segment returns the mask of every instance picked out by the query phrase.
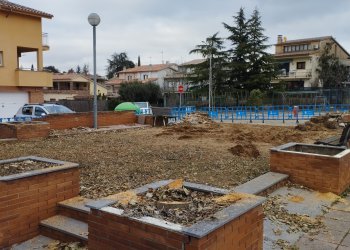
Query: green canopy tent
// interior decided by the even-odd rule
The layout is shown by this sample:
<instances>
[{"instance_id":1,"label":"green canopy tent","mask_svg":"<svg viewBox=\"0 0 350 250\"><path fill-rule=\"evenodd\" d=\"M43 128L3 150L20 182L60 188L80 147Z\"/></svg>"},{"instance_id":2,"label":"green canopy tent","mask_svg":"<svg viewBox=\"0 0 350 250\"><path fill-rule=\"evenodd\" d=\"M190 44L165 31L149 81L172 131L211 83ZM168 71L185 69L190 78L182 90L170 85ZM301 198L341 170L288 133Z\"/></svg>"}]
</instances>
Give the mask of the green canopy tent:
<instances>
[{"instance_id":1,"label":"green canopy tent","mask_svg":"<svg viewBox=\"0 0 350 250\"><path fill-rule=\"evenodd\" d=\"M113 110L118 111L135 111L138 115L141 111L140 109L137 105L130 102L124 102L120 104Z\"/></svg>"}]
</instances>

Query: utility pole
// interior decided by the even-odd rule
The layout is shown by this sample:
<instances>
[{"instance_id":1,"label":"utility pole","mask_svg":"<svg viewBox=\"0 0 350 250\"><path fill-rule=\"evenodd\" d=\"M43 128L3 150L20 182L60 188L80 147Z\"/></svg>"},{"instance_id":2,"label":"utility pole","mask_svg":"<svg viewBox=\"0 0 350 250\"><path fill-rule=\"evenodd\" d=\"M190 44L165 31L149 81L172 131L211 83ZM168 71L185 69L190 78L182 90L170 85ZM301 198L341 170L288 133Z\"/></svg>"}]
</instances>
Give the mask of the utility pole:
<instances>
[{"instance_id":1,"label":"utility pole","mask_svg":"<svg viewBox=\"0 0 350 250\"><path fill-rule=\"evenodd\" d=\"M209 66L209 111L211 110L212 106L212 48L210 48ZM211 45L212 47L212 44Z\"/></svg>"}]
</instances>

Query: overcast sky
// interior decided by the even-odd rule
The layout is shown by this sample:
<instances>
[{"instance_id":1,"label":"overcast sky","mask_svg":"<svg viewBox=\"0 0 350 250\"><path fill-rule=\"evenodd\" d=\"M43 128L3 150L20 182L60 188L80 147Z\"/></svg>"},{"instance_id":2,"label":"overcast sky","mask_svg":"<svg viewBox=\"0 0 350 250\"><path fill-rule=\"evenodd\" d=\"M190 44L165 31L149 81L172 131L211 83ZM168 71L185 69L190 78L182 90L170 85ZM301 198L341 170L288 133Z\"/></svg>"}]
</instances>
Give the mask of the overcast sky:
<instances>
[{"instance_id":1,"label":"overcast sky","mask_svg":"<svg viewBox=\"0 0 350 250\"><path fill-rule=\"evenodd\" d=\"M218 31L221 37L226 37L228 33L223 27L222 22L233 24L232 16L236 14L240 7L244 8L247 15L250 15L254 8L258 8L262 16L263 26L271 44L276 43L277 35L281 34L290 39L295 39L331 35L335 37L340 44L350 51L350 31L349 27L350 7L350 0L317 0L313 1L302 0L162 0L34 0L10 0L10 1L47 12L54 15L53 19L43 19L43 32L49 32L50 51L44 53L44 66L53 65L63 72L77 65L89 64L92 71L92 28L87 21L87 16L92 12L98 13L101 18L101 22L97 29L97 63L98 73L104 75L108 57L115 52L127 52L130 59L136 63L138 55L140 55L142 64L156 64L165 61L180 63L199 57L194 55L189 55L189 51L206 38Z\"/></svg>"}]
</instances>

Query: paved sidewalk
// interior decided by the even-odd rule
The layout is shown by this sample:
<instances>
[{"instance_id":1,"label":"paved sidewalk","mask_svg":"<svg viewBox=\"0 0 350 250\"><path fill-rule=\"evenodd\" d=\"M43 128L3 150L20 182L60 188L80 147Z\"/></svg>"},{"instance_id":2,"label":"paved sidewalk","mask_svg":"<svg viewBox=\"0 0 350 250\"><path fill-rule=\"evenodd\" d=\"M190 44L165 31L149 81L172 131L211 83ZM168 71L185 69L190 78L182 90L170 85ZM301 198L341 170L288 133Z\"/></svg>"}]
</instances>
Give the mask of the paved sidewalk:
<instances>
[{"instance_id":1,"label":"paved sidewalk","mask_svg":"<svg viewBox=\"0 0 350 250\"><path fill-rule=\"evenodd\" d=\"M296 246L301 250L350 250L350 197L348 197L339 201L339 202L332 206L328 213L324 215L323 221L326 227L319 235L313 236L304 235L297 241Z\"/></svg>"},{"instance_id":2,"label":"paved sidewalk","mask_svg":"<svg viewBox=\"0 0 350 250\"><path fill-rule=\"evenodd\" d=\"M277 197L284 209L290 214L297 214L301 216L305 216L311 219L315 219L323 215L325 210L331 206L339 197L331 193L327 193L325 194L314 191L292 187L282 187L268 196L271 197ZM300 230L288 222L281 222L279 219L266 216L264 220L264 249L268 250L273 249L290 249L298 243L300 238L304 238L304 233ZM306 248L299 248L302 249L313 249L306 246ZM299 247L305 243L301 241ZM314 249L320 249L319 247Z\"/></svg>"}]
</instances>

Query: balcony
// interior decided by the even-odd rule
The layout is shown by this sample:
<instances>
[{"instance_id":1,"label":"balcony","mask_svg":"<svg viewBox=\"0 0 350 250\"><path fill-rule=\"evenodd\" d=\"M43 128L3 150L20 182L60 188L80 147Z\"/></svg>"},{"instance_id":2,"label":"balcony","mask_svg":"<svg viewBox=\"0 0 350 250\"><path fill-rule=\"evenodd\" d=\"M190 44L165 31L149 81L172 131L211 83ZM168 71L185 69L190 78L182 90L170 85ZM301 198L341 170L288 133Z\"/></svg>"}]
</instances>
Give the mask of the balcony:
<instances>
[{"instance_id":1,"label":"balcony","mask_svg":"<svg viewBox=\"0 0 350 250\"><path fill-rule=\"evenodd\" d=\"M52 73L42 71L38 71L26 70L17 69L15 72L17 86L24 87L52 87Z\"/></svg>"},{"instance_id":2,"label":"balcony","mask_svg":"<svg viewBox=\"0 0 350 250\"><path fill-rule=\"evenodd\" d=\"M299 79L310 79L312 76L312 72L309 70L298 70L296 71L292 71L283 73L278 76L279 79L282 80Z\"/></svg>"},{"instance_id":3,"label":"balcony","mask_svg":"<svg viewBox=\"0 0 350 250\"><path fill-rule=\"evenodd\" d=\"M43 51L48 51L50 48L48 40L48 33L42 33L42 47Z\"/></svg>"}]
</instances>

